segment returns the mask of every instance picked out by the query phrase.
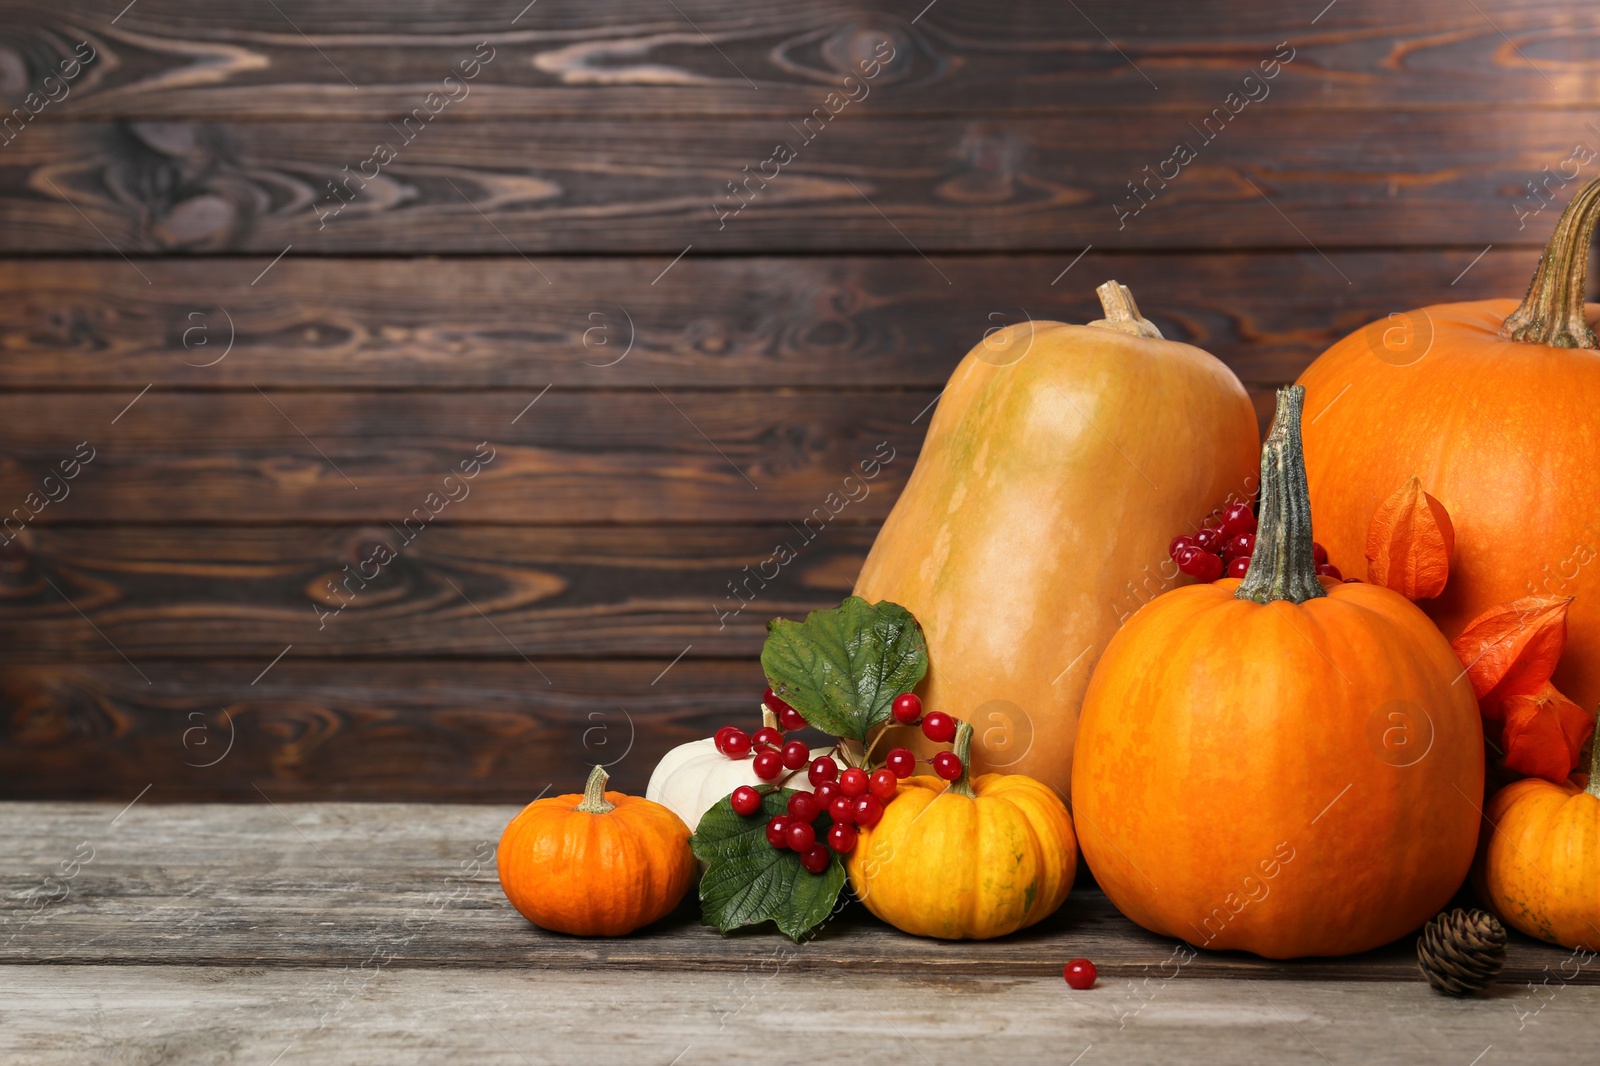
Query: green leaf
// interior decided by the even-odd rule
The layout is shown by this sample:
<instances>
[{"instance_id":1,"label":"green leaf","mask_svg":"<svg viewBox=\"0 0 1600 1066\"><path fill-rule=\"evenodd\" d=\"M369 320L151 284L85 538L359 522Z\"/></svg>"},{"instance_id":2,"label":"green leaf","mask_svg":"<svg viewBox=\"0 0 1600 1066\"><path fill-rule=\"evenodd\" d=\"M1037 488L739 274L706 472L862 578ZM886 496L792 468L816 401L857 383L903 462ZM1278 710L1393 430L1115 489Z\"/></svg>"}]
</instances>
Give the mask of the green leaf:
<instances>
[{"instance_id":1,"label":"green leaf","mask_svg":"<svg viewBox=\"0 0 1600 1066\"><path fill-rule=\"evenodd\" d=\"M726 796L704 814L690 842L695 856L708 864L699 885L703 922L724 932L770 920L795 942L827 918L832 911L847 877L838 855L831 855L829 867L819 875L805 871L795 851L774 848L765 838L765 826L770 819L786 812L787 799L795 790L781 789L764 794L761 816L743 817L732 810L730 798Z\"/></svg>"},{"instance_id":2,"label":"green leaf","mask_svg":"<svg viewBox=\"0 0 1600 1066\"><path fill-rule=\"evenodd\" d=\"M771 622L761 658L763 669L776 694L797 710L813 725L834 735L866 742L870 729L889 718L894 697L912 690L926 674L928 663L926 643L920 625L907 609L888 601L870 604L858 597L848 597L837 609L813 611L802 624L777 618Z\"/></svg>"}]
</instances>

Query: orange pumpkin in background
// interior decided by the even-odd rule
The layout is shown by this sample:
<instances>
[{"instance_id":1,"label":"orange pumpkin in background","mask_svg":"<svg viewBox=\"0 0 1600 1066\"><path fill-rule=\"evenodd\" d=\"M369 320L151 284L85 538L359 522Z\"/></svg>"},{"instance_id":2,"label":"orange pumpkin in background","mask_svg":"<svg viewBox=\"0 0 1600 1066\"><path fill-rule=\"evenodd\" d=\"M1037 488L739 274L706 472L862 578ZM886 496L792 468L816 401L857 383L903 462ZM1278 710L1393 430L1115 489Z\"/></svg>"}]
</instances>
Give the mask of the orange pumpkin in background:
<instances>
[{"instance_id":1,"label":"orange pumpkin in background","mask_svg":"<svg viewBox=\"0 0 1600 1066\"><path fill-rule=\"evenodd\" d=\"M548 930L584 936L621 936L661 918L673 910L689 888L695 868L687 825L667 807L643 798L603 790L608 775L597 765L591 772L583 795L572 794L532 801L507 825L496 851L501 886L512 905L531 922Z\"/></svg>"},{"instance_id":2,"label":"orange pumpkin in background","mask_svg":"<svg viewBox=\"0 0 1600 1066\"><path fill-rule=\"evenodd\" d=\"M1398 592L1368 583L1342 583L1315 575L1311 518L1298 434L1303 391L1293 386L1279 392L1277 417L1262 454L1260 527L1247 576L1177 589L1149 603L1114 636L1097 667L1083 706L1073 778L1073 816L1085 859L1108 897L1128 918L1156 932L1213 949L1242 949L1272 958L1348 954L1380 946L1420 926L1449 900L1468 874L1476 847L1484 776L1483 737L1479 710L1450 645L1425 614Z\"/></svg>"},{"instance_id":3,"label":"orange pumpkin in background","mask_svg":"<svg viewBox=\"0 0 1600 1066\"><path fill-rule=\"evenodd\" d=\"M1414 475L1448 512L1456 534L1448 584L1436 599L1419 602L1450 638L1457 636L1468 621L1494 605L1533 595L1573 595L1567 652L1553 678L1556 687L1588 709L1600 702L1600 450L1600 355L1592 326L1600 321L1600 306L1584 303L1589 244L1600 210L1599 180L1580 191L1564 211L1521 306L1508 299L1430 306L1371 325L1334 345L1302 374L1310 415L1304 432L1306 463L1320 541L1347 575L1362 576L1368 526L1377 507Z\"/></svg>"},{"instance_id":4,"label":"orange pumpkin in background","mask_svg":"<svg viewBox=\"0 0 1600 1066\"><path fill-rule=\"evenodd\" d=\"M889 600L911 609L924 629L932 663L919 691L928 707L974 723L974 770L1025 774L1068 794L1079 705L1096 659L1124 618L1153 596L1181 581L1167 556L1169 537L1197 525L1215 507L1251 494L1260 440L1255 412L1243 386L1221 361L1190 345L1166 340L1141 316L1126 288L1110 281L1098 289L1107 318L1087 326L1035 321L998 331L973 348L954 372L940 399L914 472L874 543L855 590L868 601Z\"/></svg>"}]
</instances>

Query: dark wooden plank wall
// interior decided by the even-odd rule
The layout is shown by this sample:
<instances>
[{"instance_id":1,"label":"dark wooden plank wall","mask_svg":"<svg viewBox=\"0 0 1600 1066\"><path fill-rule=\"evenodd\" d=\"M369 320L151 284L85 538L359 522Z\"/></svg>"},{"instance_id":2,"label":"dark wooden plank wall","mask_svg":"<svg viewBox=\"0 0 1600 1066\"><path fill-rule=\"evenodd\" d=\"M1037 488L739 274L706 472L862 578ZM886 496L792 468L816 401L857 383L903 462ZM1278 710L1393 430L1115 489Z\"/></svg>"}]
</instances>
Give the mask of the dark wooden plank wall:
<instances>
[{"instance_id":1,"label":"dark wooden plank wall","mask_svg":"<svg viewBox=\"0 0 1600 1066\"><path fill-rule=\"evenodd\" d=\"M1227 359L1266 409L1267 397L1334 339L1374 318L1432 301L1519 294L1561 203L1600 168L1600 12L1552 0L1123 3L827 2L381 3L11 2L0 35L0 515L11 513L0 554L0 796L181 799L346 798L517 800L577 784L583 761L611 762L618 784L639 789L662 750L753 708L763 621L842 596L916 457L929 406L958 358L991 326L1027 318L1089 319L1095 283L1117 276L1162 329ZM828 495L873 454L891 455L864 496L829 514ZM785 542L799 558L764 586L747 575ZM1177 178L1149 180L1183 141L1194 151ZM764 186L757 174L781 140L794 154ZM888 57L865 83L842 80L875 53ZM335 191L384 142L395 154ZM478 456L471 482L443 481Z\"/></svg>"}]
</instances>

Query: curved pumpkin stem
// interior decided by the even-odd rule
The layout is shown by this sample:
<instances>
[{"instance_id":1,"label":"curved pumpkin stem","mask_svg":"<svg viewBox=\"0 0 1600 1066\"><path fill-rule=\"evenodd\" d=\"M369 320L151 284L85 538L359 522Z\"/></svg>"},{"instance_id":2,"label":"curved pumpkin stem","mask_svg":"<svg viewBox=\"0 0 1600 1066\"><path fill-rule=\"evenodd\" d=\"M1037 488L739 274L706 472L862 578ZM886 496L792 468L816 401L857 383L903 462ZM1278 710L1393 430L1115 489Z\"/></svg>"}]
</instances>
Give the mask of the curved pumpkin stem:
<instances>
[{"instance_id":1,"label":"curved pumpkin stem","mask_svg":"<svg viewBox=\"0 0 1600 1066\"><path fill-rule=\"evenodd\" d=\"M586 783L583 801L573 809L586 813L603 814L608 813L615 809L615 805L605 798L605 786L609 776L603 766L597 765L592 770Z\"/></svg>"},{"instance_id":2,"label":"curved pumpkin stem","mask_svg":"<svg viewBox=\"0 0 1600 1066\"><path fill-rule=\"evenodd\" d=\"M972 799L975 795L971 784L970 767L970 749L973 730L971 724L962 720L958 725L953 745L953 753L961 761L962 769L961 775L947 786L947 790Z\"/></svg>"},{"instance_id":3,"label":"curved pumpkin stem","mask_svg":"<svg viewBox=\"0 0 1600 1066\"><path fill-rule=\"evenodd\" d=\"M1313 554L1311 511L1301 436L1301 423L1305 392L1304 386L1296 385L1278 389L1274 421L1262 449L1259 522L1251 564L1234 596L1263 604L1283 599L1297 604L1327 595L1317 576Z\"/></svg>"},{"instance_id":4,"label":"curved pumpkin stem","mask_svg":"<svg viewBox=\"0 0 1600 1066\"><path fill-rule=\"evenodd\" d=\"M1088 323L1092 327L1112 329L1147 338L1164 339L1156 326L1141 315L1129 288L1113 280L1109 280L1095 289L1106 318Z\"/></svg>"},{"instance_id":5,"label":"curved pumpkin stem","mask_svg":"<svg viewBox=\"0 0 1600 1066\"><path fill-rule=\"evenodd\" d=\"M1592 747L1589 774L1586 790L1588 794L1600 798L1600 735L1592 736L1591 743Z\"/></svg>"},{"instance_id":6,"label":"curved pumpkin stem","mask_svg":"<svg viewBox=\"0 0 1600 1066\"><path fill-rule=\"evenodd\" d=\"M1596 179L1576 194L1565 208L1543 253L1523 302L1505 321L1500 331L1501 338L1562 348L1600 349L1600 341L1586 322L1585 295L1590 244L1600 215L1600 179Z\"/></svg>"}]
</instances>

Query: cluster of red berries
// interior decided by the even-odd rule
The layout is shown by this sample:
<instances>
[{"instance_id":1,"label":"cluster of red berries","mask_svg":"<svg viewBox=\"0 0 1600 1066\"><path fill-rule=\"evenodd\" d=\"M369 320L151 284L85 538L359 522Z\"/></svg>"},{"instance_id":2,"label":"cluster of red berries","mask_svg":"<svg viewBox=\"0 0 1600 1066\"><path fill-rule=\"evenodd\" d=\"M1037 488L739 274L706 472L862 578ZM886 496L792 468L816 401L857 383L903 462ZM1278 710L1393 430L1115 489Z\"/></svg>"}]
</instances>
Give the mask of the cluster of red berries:
<instances>
[{"instance_id":1,"label":"cluster of red berries","mask_svg":"<svg viewBox=\"0 0 1600 1066\"><path fill-rule=\"evenodd\" d=\"M811 760L809 748L800 740L785 741L781 730L765 725L752 736L736 726L724 726L713 736L717 750L731 759L753 758L753 771L762 781L774 781L786 771L795 772L805 766L812 792L795 791L787 800L786 812L770 819L764 832L772 847L797 851L804 869L818 875L828 867L832 853L848 854L858 845L860 829L876 826L883 816L885 804L896 795L899 780L913 775L917 760L914 752L901 746L888 751L884 768L870 772L858 767L841 768L833 756L825 755ZM921 699L912 692L896 696L891 709L894 720L903 725L920 725L925 736L939 744L954 740L958 723L952 716L937 711L923 715ZM739 816L754 817L763 811L764 793L752 785L740 785L730 795L730 805ZM785 729L803 728L805 719L769 688L763 693L763 703ZM936 774L945 780L956 781L963 772L962 760L951 751L936 753L930 761Z\"/></svg>"},{"instance_id":2,"label":"cluster of red berries","mask_svg":"<svg viewBox=\"0 0 1600 1066\"><path fill-rule=\"evenodd\" d=\"M1168 552L1179 571L1204 583L1214 582L1222 577L1243 578L1248 570L1256 541L1257 519L1249 503L1235 502L1212 512L1193 535L1180 535L1171 541ZM1329 562L1326 550L1319 543L1312 543L1317 575L1343 581L1342 573Z\"/></svg>"},{"instance_id":3,"label":"cluster of red berries","mask_svg":"<svg viewBox=\"0 0 1600 1066\"><path fill-rule=\"evenodd\" d=\"M753 771L763 781L774 781L786 770L795 771L806 765L810 757L810 747L801 740L785 741L783 732L773 726L764 726L751 735L738 727L730 725L718 729L714 735L714 744L719 752L731 759L741 759L753 755ZM763 693L763 704L778 719L783 731L805 728L806 722L799 712L775 695L770 687Z\"/></svg>"}]
</instances>

